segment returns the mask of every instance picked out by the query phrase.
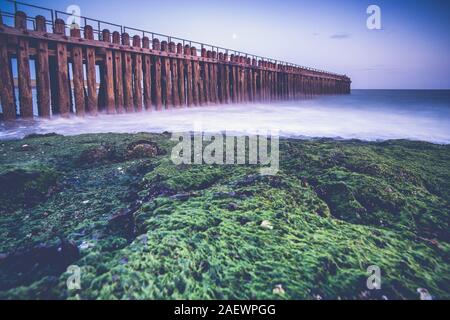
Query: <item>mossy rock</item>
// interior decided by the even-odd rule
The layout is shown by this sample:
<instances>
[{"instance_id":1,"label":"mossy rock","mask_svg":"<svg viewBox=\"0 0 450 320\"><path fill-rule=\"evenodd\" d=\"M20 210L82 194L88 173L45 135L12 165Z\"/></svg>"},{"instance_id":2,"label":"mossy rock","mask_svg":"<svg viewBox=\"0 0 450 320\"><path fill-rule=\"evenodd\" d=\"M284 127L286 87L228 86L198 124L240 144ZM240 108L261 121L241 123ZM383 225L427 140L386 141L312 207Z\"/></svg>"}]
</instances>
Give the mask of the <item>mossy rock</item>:
<instances>
[{"instance_id":1,"label":"mossy rock","mask_svg":"<svg viewBox=\"0 0 450 320\"><path fill-rule=\"evenodd\" d=\"M26 163L19 166L2 166L0 169L0 206L1 210L12 210L16 208L30 206L45 201L53 186L55 187L59 174L57 171L47 166L37 163Z\"/></svg>"}]
</instances>

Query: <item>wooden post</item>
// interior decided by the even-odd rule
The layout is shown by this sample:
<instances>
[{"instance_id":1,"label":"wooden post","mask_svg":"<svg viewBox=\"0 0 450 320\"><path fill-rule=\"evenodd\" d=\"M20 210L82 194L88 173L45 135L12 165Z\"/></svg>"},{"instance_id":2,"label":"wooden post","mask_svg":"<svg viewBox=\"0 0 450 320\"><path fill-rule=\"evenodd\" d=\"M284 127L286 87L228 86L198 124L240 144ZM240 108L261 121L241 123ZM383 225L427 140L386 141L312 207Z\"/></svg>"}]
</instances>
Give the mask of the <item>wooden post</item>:
<instances>
[{"instance_id":1,"label":"wooden post","mask_svg":"<svg viewBox=\"0 0 450 320\"><path fill-rule=\"evenodd\" d=\"M224 73L224 77L225 97L225 103L230 103L230 68L228 64L228 58L229 58L227 53L225 53L223 57L224 65L223 63Z\"/></svg>"},{"instance_id":2,"label":"wooden post","mask_svg":"<svg viewBox=\"0 0 450 320\"><path fill-rule=\"evenodd\" d=\"M66 44L57 41L56 48L56 64L57 80L58 100L59 112L62 117L68 117L70 112L70 106L69 91L70 85L68 75L68 69L67 56L68 58L67 48ZM60 19L55 19L54 33L64 35L65 33L65 24L64 20Z\"/></svg>"},{"instance_id":3,"label":"wooden post","mask_svg":"<svg viewBox=\"0 0 450 320\"><path fill-rule=\"evenodd\" d=\"M3 120L14 120L16 117L16 108L14 100L14 93L13 80L11 72L11 64L10 59L8 55L8 49L7 40L6 36L0 36L0 94L2 106L3 114Z\"/></svg>"},{"instance_id":4,"label":"wooden post","mask_svg":"<svg viewBox=\"0 0 450 320\"><path fill-rule=\"evenodd\" d=\"M237 75L238 70L236 64L236 57L232 54L230 58L231 63L232 61L231 70L231 77L230 77L232 84L232 101L233 103L237 103L239 101L238 94L238 73Z\"/></svg>"},{"instance_id":5,"label":"wooden post","mask_svg":"<svg viewBox=\"0 0 450 320\"><path fill-rule=\"evenodd\" d=\"M165 103L166 109L170 109L173 105L173 96L172 94L173 88L171 72L171 68L170 59L166 57L162 58L161 57L162 63L162 78L163 92L163 96ZM162 41L161 44L161 51L166 52L168 52L168 44L166 41Z\"/></svg>"},{"instance_id":6,"label":"wooden post","mask_svg":"<svg viewBox=\"0 0 450 320\"><path fill-rule=\"evenodd\" d=\"M89 114L95 116L97 115L98 111L97 83L96 78L96 61L95 48L91 47L86 47L85 51L86 63L87 90L87 101L86 108ZM86 25L84 28L84 38L88 40L94 40L93 30L92 26Z\"/></svg>"},{"instance_id":7,"label":"wooden post","mask_svg":"<svg viewBox=\"0 0 450 320\"><path fill-rule=\"evenodd\" d=\"M181 106L187 105L186 104L185 83L185 75L184 60L182 59L177 59L178 69L178 76L179 80L178 85L179 89L180 101ZM177 43L177 54L181 56L183 53L183 47L181 43Z\"/></svg>"},{"instance_id":8,"label":"wooden post","mask_svg":"<svg viewBox=\"0 0 450 320\"><path fill-rule=\"evenodd\" d=\"M218 55L218 61L217 65L218 71L218 93L219 102L223 104L223 103L227 103L225 101L225 79L224 74L225 74L224 70L224 66L223 59L224 61L224 56L222 52L221 51Z\"/></svg>"},{"instance_id":9,"label":"wooden post","mask_svg":"<svg viewBox=\"0 0 450 320\"><path fill-rule=\"evenodd\" d=\"M148 54L144 54L142 58L143 76L143 89L144 105L146 110L150 111L152 110L151 91L151 56ZM142 47L145 49L149 49L150 43L150 41L148 37L144 36L142 39Z\"/></svg>"},{"instance_id":10,"label":"wooden post","mask_svg":"<svg viewBox=\"0 0 450 320\"><path fill-rule=\"evenodd\" d=\"M82 48L79 46L73 46L71 51L72 59L72 66L73 82L74 92L75 108L77 116L85 116L85 107L84 84L84 76L83 63ZM81 34L80 29L74 28L70 30L71 37L81 38Z\"/></svg>"},{"instance_id":11,"label":"wooden post","mask_svg":"<svg viewBox=\"0 0 450 320\"><path fill-rule=\"evenodd\" d=\"M213 64L212 65L213 72L211 77L210 78L210 82L212 79L213 95L211 98L212 99L214 103L218 104L219 103L218 90L218 71L217 52L213 50L212 55L213 60L215 60Z\"/></svg>"},{"instance_id":12,"label":"wooden post","mask_svg":"<svg viewBox=\"0 0 450 320\"><path fill-rule=\"evenodd\" d=\"M123 69L122 67L123 77L123 87L124 101L124 105L126 112L134 112L133 89L132 85L133 79L132 60L131 53L124 50L122 59L123 63ZM130 47L130 38L128 33L122 33L122 45L126 47Z\"/></svg>"},{"instance_id":13,"label":"wooden post","mask_svg":"<svg viewBox=\"0 0 450 320\"><path fill-rule=\"evenodd\" d=\"M161 58L158 56L153 56L153 63L152 73L153 75L152 79L153 99L156 110L162 110L162 97L161 74ZM160 51L160 44L159 39L155 38L154 38L152 44L152 46L153 50Z\"/></svg>"},{"instance_id":14,"label":"wooden post","mask_svg":"<svg viewBox=\"0 0 450 320\"><path fill-rule=\"evenodd\" d=\"M253 67L252 74L252 84L253 90L252 88L253 93L253 97L252 100L254 102L258 100L257 95L257 68L256 70L257 65L257 61L254 57L252 60L252 69Z\"/></svg>"},{"instance_id":15,"label":"wooden post","mask_svg":"<svg viewBox=\"0 0 450 320\"><path fill-rule=\"evenodd\" d=\"M142 111L143 106L142 83L143 72L142 67L142 57L140 53L134 53L133 56L133 73L134 87L133 85L134 91L134 104L135 108L138 112ZM141 48L141 41L140 36L136 35L133 38L133 48Z\"/></svg>"},{"instance_id":16,"label":"wooden post","mask_svg":"<svg viewBox=\"0 0 450 320\"><path fill-rule=\"evenodd\" d=\"M197 52L195 47L191 47L191 55L195 57L195 60L192 61L193 87L193 99L194 105L200 105L199 92L199 84L200 80L199 69L199 63L197 59Z\"/></svg>"},{"instance_id":17,"label":"wooden post","mask_svg":"<svg viewBox=\"0 0 450 320\"><path fill-rule=\"evenodd\" d=\"M33 118L32 90L31 85L30 65L29 60L29 44L28 39L19 37L18 42L17 60L18 66L18 82L19 94L20 112L20 116L24 118ZM15 15L15 28L26 30L27 26L26 21L27 18L24 12L18 11Z\"/></svg>"},{"instance_id":18,"label":"wooden post","mask_svg":"<svg viewBox=\"0 0 450 320\"><path fill-rule=\"evenodd\" d=\"M113 75L114 77L113 60L113 55L112 50L106 49L105 53L105 57L103 65L103 72L102 77L104 90L105 104L105 108L108 114L115 114L115 101L114 84ZM104 29L102 32L102 38L103 42L111 43L111 35L109 29Z\"/></svg>"},{"instance_id":19,"label":"wooden post","mask_svg":"<svg viewBox=\"0 0 450 320\"><path fill-rule=\"evenodd\" d=\"M253 78L252 73L251 60L249 57L247 60L247 78L246 80L247 84L248 100L252 102L254 102L253 97Z\"/></svg>"},{"instance_id":20,"label":"wooden post","mask_svg":"<svg viewBox=\"0 0 450 320\"><path fill-rule=\"evenodd\" d=\"M119 50L113 50L113 56L114 64L113 62L114 74L114 82L115 104L116 110L119 114L124 112L124 102L123 79L123 73L122 69L123 65L122 58L122 52ZM120 33L115 30L112 35L112 42L115 44L120 45L121 42Z\"/></svg>"},{"instance_id":21,"label":"wooden post","mask_svg":"<svg viewBox=\"0 0 450 320\"><path fill-rule=\"evenodd\" d=\"M179 87L178 83L179 81L178 76L178 72L177 59L175 58L170 58L171 71L172 77L172 90L173 104L175 107L179 107L180 105ZM169 48L169 52L174 54L176 53L176 49L175 44L173 41L168 44Z\"/></svg>"},{"instance_id":22,"label":"wooden post","mask_svg":"<svg viewBox=\"0 0 450 320\"><path fill-rule=\"evenodd\" d=\"M40 117L49 118L50 116L50 79L49 66L48 43L45 41L37 41L36 60L36 80L37 98L38 114ZM35 19L35 30L39 32L46 32L46 22L45 17L38 15Z\"/></svg>"},{"instance_id":23,"label":"wooden post","mask_svg":"<svg viewBox=\"0 0 450 320\"><path fill-rule=\"evenodd\" d=\"M204 98L204 100L206 104L210 104L211 103L210 92L210 80L209 73L210 75L209 68L209 62L204 61L201 66L202 68L203 87L203 91L202 94ZM204 58L210 58L210 56L207 51L204 47L201 50L201 57Z\"/></svg>"},{"instance_id":24,"label":"wooden post","mask_svg":"<svg viewBox=\"0 0 450 320\"><path fill-rule=\"evenodd\" d=\"M186 85L187 106L191 107L193 103L193 92L194 88L193 79L192 68L192 64L190 59L187 59L183 62L185 63L186 79L187 87ZM191 49L189 45L185 45L184 49L184 53L187 57L191 55Z\"/></svg>"},{"instance_id":25,"label":"wooden post","mask_svg":"<svg viewBox=\"0 0 450 320\"><path fill-rule=\"evenodd\" d=\"M214 103L213 95L212 90L213 92L213 89L211 81L211 76L213 72L212 64L209 62L205 62L204 67L204 77L205 83L204 87L205 95L205 101L209 104ZM212 57L212 52L208 50L204 49L203 48L202 53L206 58L211 59Z\"/></svg>"}]
</instances>

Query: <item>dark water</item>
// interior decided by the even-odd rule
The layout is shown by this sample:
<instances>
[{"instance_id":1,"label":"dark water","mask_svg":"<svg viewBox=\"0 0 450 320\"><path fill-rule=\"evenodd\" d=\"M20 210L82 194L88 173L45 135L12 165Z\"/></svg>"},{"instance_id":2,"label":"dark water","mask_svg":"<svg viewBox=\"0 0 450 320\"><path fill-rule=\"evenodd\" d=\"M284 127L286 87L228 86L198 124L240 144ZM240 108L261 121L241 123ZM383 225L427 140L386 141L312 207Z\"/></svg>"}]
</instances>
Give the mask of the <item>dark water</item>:
<instances>
[{"instance_id":1,"label":"dark water","mask_svg":"<svg viewBox=\"0 0 450 320\"><path fill-rule=\"evenodd\" d=\"M446 144L450 143L450 90L353 90L351 95L317 97L313 99L291 102L210 106L166 111L119 115L103 115L95 117L43 120L27 122L20 121L14 125L0 124L0 139L20 138L29 133L43 133L54 132L66 135L73 135L83 133L114 132L124 132L203 131L208 132L229 131L235 133L246 133L265 132L269 130L278 131L281 136L292 137L326 137L347 139L352 138L367 140L406 139L419 140Z\"/></svg>"}]
</instances>

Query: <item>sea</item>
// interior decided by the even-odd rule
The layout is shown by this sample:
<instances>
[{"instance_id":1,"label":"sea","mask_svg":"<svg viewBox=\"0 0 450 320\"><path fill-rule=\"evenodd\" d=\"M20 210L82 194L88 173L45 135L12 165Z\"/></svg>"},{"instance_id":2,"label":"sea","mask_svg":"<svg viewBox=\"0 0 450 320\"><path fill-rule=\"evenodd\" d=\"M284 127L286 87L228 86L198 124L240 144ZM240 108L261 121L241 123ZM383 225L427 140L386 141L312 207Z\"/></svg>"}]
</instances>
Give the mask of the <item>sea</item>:
<instances>
[{"instance_id":1,"label":"sea","mask_svg":"<svg viewBox=\"0 0 450 320\"><path fill-rule=\"evenodd\" d=\"M96 117L76 117L29 120L20 120L10 123L0 122L0 140L19 139L31 133L55 133L65 135L114 132L121 133L152 132L156 133L167 132L195 132L245 134L274 134L284 137L304 139L324 138L343 139L357 139L371 141L382 141L390 139L403 139L425 141L440 144L450 144L450 90L352 90L350 95L333 95L321 96L295 101L216 105L166 110L162 112L147 112L112 115L102 114Z\"/></svg>"}]
</instances>

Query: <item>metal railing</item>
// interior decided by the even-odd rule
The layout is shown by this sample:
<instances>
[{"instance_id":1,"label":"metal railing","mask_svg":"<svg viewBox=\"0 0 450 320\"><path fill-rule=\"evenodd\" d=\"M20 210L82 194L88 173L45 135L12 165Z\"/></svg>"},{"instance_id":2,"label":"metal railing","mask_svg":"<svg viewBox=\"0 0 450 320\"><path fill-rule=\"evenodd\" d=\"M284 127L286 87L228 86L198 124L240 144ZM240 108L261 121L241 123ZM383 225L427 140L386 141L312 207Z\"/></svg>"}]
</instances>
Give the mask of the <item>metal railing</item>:
<instances>
[{"instance_id":1,"label":"metal railing","mask_svg":"<svg viewBox=\"0 0 450 320\"><path fill-rule=\"evenodd\" d=\"M56 19L62 19L65 21L64 17L75 17L79 18L83 25L78 26L82 31L86 25L90 25L97 36L97 40L102 40L102 32L105 28L111 31L120 31L121 34L127 32L131 37L134 35L146 36L150 39L159 38L165 39L169 43L175 40L181 42L184 47L187 43L190 46L198 46L200 50L204 48L218 53L231 54L277 64L280 65L294 67L313 72L342 77L346 77L346 75L339 74L318 69L304 66L283 61L265 57L236 50L208 44L187 39L180 38L159 33L148 31L142 29L125 26L109 22L83 16L80 16L61 11L51 9L18 1L10 0L2 0L13 4L13 12L9 12L0 10L0 16L14 19L15 13L18 11L27 11L21 10L20 6L37 9L50 14L50 17L46 17L47 21L47 24L53 28ZM35 18L27 16L27 21L33 23L33 28L35 25ZM70 29L72 27L66 24L66 28ZM113 27L113 29L108 28Z\"/></svg>"}]
</instances>

